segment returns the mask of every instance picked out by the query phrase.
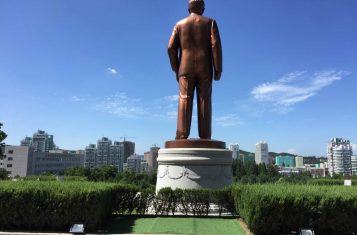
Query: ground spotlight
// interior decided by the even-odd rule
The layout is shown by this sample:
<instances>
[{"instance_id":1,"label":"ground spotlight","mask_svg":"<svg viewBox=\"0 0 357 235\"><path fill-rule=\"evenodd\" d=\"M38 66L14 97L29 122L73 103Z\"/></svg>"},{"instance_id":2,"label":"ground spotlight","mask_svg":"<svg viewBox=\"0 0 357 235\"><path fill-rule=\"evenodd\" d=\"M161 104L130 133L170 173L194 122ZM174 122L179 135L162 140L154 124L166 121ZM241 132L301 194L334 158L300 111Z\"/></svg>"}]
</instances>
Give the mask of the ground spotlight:
<instances>
[{"instance_id":1,"label":"ground spotlight","mask_svg":"<svg viewBox=\"0 0 357 235\"><path fill-rule=\"evenodd\" d=\"M298 234L303 235L315 235L314 230L310 228L300 228L300 233Z\"/></svg>"},{"instance_id":2,"label":"ground spotlight","mask_svg":"<svg viewBox=\"0 0 357 235\"><path fill-rule=\"evenodd\" d=\"M73 224L71 227L69 232L71 233L80 234L84 233L84 228L85 230L84 224Z\"/></svg>"}]
</instances>

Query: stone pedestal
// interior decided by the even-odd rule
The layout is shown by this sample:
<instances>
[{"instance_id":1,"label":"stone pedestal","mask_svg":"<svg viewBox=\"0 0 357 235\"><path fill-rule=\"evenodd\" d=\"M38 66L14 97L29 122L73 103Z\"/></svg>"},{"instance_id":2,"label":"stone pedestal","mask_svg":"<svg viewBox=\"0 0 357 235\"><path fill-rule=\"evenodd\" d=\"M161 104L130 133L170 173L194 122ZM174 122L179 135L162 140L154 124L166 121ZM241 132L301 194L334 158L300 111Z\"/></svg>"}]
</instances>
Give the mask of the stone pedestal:
<instances>
[{"instance_id":1,"label":"stone pedestal","mask_svg":"<svg viewBox=\"0 0 357 235\"><path fill-rule=\"evenodd\" d=\"M228 186L232 183L232 152L225 149L225 145L223 142L207 140L181 140L179 141L170 141L166 142L166 148L159 150L158 163L158 169L156 191L166 187L186 189L192 189L207 188L214 189L221 188ZM199 146L199 148L194 148L195 146ZM187 141L186 145L183 142ZM189 148L184 147L186 146L190 146Z\"/></svg>"}]
</instances>

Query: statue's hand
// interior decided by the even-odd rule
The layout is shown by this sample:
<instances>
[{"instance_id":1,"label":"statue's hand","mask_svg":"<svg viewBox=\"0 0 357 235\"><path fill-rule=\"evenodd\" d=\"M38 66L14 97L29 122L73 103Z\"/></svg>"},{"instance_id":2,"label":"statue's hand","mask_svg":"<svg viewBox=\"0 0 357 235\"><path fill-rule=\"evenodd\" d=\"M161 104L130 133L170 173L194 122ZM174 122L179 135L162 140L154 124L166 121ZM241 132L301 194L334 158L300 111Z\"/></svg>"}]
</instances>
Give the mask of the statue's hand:
<instances>
[{"instance_id":1,"label":"statue's hand","mask_svg":"<svg viewBox=\"0 0 357 235\"><path fill-rule=\"evenodd\" d=\"M215 81L219 81L221 78L221 72L216 72L214 78Z\"/></svg>"}]
</instances>

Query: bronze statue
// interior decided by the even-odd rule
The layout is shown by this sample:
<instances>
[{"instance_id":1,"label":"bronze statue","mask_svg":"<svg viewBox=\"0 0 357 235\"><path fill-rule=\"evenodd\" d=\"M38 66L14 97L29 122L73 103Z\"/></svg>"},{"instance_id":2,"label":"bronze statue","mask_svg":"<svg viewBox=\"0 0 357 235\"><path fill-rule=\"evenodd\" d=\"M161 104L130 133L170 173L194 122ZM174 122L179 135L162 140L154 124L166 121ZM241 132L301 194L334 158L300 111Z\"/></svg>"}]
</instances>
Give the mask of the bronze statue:
<instances>
[{"instance_id":1,"label":"bronze statue","mask_svg":"<svg viewBox=\"0 0 357 235\"><path fill-rule=\"evenodd\" d=\"M189 138L191 123L194 92L196 88L197 96L198 129L200 139L211 139L211 122L212 116L211 97L212 91L213 69L214 67L214 80L220 80L222 71L222 53L220 36L216 21L212 19L202 16L205 9L205 5L204 0L189 0L189 11L190 15L178 22L175 26L171 37L169 41L168 52L172 69L176 74L176 78L179 83L179 96L178 115L176 140Z\"/></svg>"}]
</instances>

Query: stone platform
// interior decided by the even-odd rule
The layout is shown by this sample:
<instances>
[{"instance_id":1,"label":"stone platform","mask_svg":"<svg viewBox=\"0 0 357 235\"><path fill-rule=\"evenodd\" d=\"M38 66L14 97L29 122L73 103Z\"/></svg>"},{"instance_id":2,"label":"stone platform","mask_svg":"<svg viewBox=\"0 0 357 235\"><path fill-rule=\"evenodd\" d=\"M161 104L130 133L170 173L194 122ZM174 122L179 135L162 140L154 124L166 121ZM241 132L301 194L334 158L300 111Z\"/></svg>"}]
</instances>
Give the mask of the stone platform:
<instances>
[{"instance_id":1,"label":"stone platform","mask_svg":"<svg viewBox=\"0 0 357 235\"><path fill-rule=\"evenodd\" d=\"M213 189L222 188L231 184L232 182L232 151L225 149L225 143L223 142L210 140L177 140L166 142L166 148L159 150L158 163L158 169L156 191L166 187L186 189L190 189L209 188Z\"/></svg>"}]
</instances>

